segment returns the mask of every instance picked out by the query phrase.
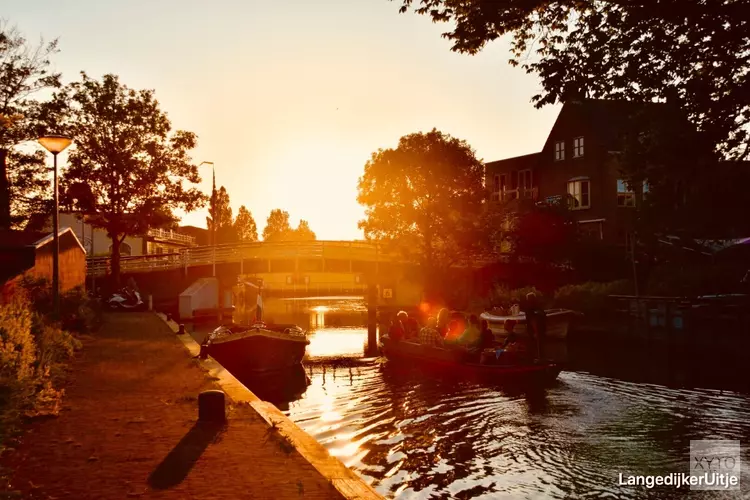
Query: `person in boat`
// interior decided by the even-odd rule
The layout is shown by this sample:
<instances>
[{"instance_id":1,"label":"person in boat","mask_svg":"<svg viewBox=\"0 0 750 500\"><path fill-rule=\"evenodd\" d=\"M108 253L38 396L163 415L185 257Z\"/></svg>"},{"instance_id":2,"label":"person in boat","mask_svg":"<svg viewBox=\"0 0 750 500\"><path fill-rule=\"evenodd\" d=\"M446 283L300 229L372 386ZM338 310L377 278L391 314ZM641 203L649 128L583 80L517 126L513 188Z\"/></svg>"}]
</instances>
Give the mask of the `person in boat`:
<instances>
[{"instance_id":1,"label":"person in boat","mask_svg":"<svg viewBox=\"0 0 750 500\"><path fill-rule=\"evenodd\" d=\"M421 329L419 333L419 344L437 347L443 347L443 339L437 328L437 319L433 317L429 317L426 326Z\"/></svg>"},{"instance_id":2,"label":"person in boat","mask_svg":"<svg viewBox=\"0 0 750 500\"><path fill-rule=\"evenodd\" d=\"M541 359L542 347L542 343L546 333L546 312L541 306L536 294L532 291L526 295L526 299L521 306L526 318L527 330L532 337L536 345L536 349L537 358Z\"/></svg>"},{"instance_id":3,"label":"person in boat","mask_svg":"<svg viewBox=\"0 0 750 500\"><path fill-rule=\"evenodd\" d=\"M443 308L439 310L437 317L437 329L441 336L441 337L445 338L448 332L448 326L450 322L451 318L450 312L447 308Z\"/></svg>"},{"instance_id":4,"label":"person in boat","mask_svg":"<svg viewBox=\"0 0 750 500\"><path fill-rule=\"evenodd\" d=\"M404 322L405 334L406 339L413 341L418 341L420 331L420 327L418 321L414 317L408 316L407 312L407 316Z\"/></svg>"},{"instance_id":5,"label":"person in boat","mask_svg":"<svg viewBox=\"0 0 750 500\"><path fill-rule=\"evenodd\" d=\"M472 314L469 318L466 328L459 336L451 339L446 339L445 343L450 345L463 347L472 351L478 349L480 342L480 327L478 318L476 315Z\"/></svg>"},{"instance_id":6,"label":"person in boat","mask_svg":"<svg viewBox=\"0 0 750 500\"><path fill-rule=\"evenodd\" d=\"M496 351L496 358L500 359L502 363L513 364L527 362L529 359L529 350L528 339L521 338L513 331L517 323L516 320L508 319L504 323L504 328L507 336L501 348Z\"/></svg>"},{"instance_id":7,"label":"person in boat","mask_svg":"<svg viewBox=\"0 0 750 500\"><path fill-rule=\"evenodd\" d=\"M398 341L405 340L406 334L405 324L404 323L408 315L405 311L400 311L396 316L396 317L391 323L388 334L389 338L393 340Z\"/></svg>"},{"instance_id":8,"label":"person in boat","mask_svg":"<svg viewBox=\"0 0 750 500\"><path fill-rule=\"evenodd\" d=\"M447 331L445 337L446 342L452 343L465 332L468 325L464 314L458 311L454 311L450 313L450 320L447 326Z\"/></svg>"},{"instance_id":9,"label":"person in boat","mask_svg":"<svg viewBox=\"0 0 750 500\"><path fill-rule=\"evenodd\" d=\"M488 320L482 319L480 325L480 349L485 349L494 347L495 341L494 333L492 331L489 326Z\"/></svg>"}]
</instances>

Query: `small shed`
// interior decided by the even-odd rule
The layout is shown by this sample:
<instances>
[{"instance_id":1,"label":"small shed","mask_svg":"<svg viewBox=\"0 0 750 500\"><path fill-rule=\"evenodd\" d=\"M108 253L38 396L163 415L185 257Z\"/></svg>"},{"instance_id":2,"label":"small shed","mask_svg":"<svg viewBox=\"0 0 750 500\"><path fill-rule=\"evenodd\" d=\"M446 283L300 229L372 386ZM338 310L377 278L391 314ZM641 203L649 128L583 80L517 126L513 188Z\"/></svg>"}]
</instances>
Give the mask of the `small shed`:
<instances>
[{"instance_id":1,"label":"small shed","mask_svg":"<svg viewBox=\"0 0 750 500\"><path fill-rule=\"evenodd\" d=\"M47 279L51 284L53 273L53 234L44 232L5 230L0 230L0 285L24 275ZM79 286L85 286L86 270L86 251L72 229L66 226L59 231L60 252L59 265L60 291L65 292Z\"/></svg>"}]
</instances>

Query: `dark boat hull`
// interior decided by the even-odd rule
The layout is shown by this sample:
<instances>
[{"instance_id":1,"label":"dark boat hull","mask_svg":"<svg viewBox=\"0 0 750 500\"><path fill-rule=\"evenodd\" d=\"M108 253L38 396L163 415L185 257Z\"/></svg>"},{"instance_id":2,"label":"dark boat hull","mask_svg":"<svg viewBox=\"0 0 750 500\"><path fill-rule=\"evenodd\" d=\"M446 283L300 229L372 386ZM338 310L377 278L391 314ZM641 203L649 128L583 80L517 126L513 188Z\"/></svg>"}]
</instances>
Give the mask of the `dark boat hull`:
<instances>
[{"instance_id":1,"label":"dark boat hull","mask_svg":"<svg viewBox=\"0 0 750 500\"><path fill-rule=\"evenodd\" d=\"M471 377L497 382L550 382L556 379L562 368L559 364L552 363L516 365L486 365L466 361L466 355L463 351L445 349L427 346L410 342L395 342L389 339L382 339L381 344L382 353L390 360L407 363L421 367L464 378Z\"/></svg>"},{"instance_id":2,"label":"dark boat hull","mask_svg":"<svg viewBox=\"0 0 750 500\"><path fill-rule=\"evenodd\" d=\"M268 336L261 333L246 335L239 335L235 338L213 343L207 347L207 354L211 356L230 372L239 377L261 373L292 369L299 366L305 354L306 347L308 342L304 340L279 338L279 336Z\"/></svg>"}]
</instances>

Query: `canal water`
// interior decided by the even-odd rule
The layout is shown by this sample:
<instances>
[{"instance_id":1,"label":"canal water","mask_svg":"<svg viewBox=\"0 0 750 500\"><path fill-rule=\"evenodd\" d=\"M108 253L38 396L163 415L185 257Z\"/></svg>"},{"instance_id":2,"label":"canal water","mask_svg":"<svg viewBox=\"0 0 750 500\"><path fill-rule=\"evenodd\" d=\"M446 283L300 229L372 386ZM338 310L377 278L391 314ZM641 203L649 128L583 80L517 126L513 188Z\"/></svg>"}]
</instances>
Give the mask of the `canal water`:
<instances>
[{"instance_id":1,"label":"canal water","mask_svg":"<svg viewBox=\"0 0 750 500\"><path fill-rule=\"evenodd\" d=\"M245 380L250 389L273 403L384 496L392 498L663 498L742 498L738 492L691 492L686 489L618 485L619 475L665 475L671 472L688 472L690 441L704 439L741 440L746 471L750 471L750 456L744 444L750 441L750 394L747 370L694 353L615 351L554 347L556 358L565 357L569 367L552 386L534 389L493 386L431 375L364 356L366 309L361 299L329 297L306 299L267 299L264 314L276 322L294 322L311 331L305 371L276 382ZM742 474L745 491L750 487L750 474Z\"/></svg>"}]
</instances>

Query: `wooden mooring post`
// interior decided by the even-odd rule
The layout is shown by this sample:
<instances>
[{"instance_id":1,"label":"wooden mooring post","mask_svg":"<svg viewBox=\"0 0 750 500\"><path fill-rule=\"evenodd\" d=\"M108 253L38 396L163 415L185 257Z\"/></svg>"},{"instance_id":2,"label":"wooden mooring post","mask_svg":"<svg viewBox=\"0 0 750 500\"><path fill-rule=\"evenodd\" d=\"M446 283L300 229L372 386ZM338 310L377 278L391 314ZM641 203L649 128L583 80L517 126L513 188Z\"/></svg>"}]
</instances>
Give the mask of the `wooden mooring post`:
<instances>
[{"instance_id":1,"label":"wooden mooring post","mask_svg":"<svg viewBox=\"0 0 750 500\"><path fill-rule=\"evenodd\" d=\"M378 295L378 290L376 285L372 283L368 285L367 292L368 319L367 324L368 331L367 350L366 355L370 357L373 356L377 356L379 351L378 347L377 332L377 317Z\"/></svg>"}]
</instances>

